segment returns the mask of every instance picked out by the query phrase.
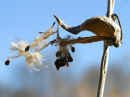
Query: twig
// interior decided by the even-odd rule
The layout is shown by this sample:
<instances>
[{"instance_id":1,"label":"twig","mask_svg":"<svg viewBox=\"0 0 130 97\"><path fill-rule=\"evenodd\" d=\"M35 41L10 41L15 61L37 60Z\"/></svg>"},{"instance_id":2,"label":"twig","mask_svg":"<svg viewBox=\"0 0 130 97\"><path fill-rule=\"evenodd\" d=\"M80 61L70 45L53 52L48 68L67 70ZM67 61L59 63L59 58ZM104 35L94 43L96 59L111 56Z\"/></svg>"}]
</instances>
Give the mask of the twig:
<instances>
[{"instance_id":1,"label":"twig","mask_svg":"<svg viewBox=\"0 0 130 97\"><path fill-rule=\"evenodd\" d=\"M51 29L49 29L45 32L38 32L40 33L44 33L44 35L40 37L43 39L46 39L50 37L51 35L55 34L54 30L55 22L53 22L52 26L49 28Z\"/></svg>"},{"instance_id":2,"label":"twig","mask_svg":"<svg viewBox=\"0 0 130 97\"><path fill-rule=\"evenodd\" d=\"M108 4L107 13L107 17L111 17L111 16L113 13L115 2L115 0L108 0Z\"/></svg>"},{"instance_id":3,"label":"twig","mask_svg":"<svg viewBox=\"0 0 130 97\"><path fill-rule=\"evenodd\" d=\"M105 85L105 81L107 73L108 62L109 52L109 47L107 43L105 41L104 44L104 50L101 63L100 72L99 84L98 85L97 97L103 97L104 89Z\"/></svg>"}]
</instances>

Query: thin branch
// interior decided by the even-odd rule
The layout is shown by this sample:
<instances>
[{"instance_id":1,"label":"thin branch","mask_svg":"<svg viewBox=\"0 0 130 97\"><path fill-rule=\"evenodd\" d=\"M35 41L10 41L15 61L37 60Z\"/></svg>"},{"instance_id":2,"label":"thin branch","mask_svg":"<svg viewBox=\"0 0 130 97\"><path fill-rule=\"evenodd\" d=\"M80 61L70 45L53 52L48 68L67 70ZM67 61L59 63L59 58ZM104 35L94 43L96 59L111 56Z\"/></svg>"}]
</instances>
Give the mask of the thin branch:
<instances>
[{"instance_id":1,"label":"thin branch","mask_svg":"<svg viewBox=\"0 0 130 97\"><path fill-rule=\"evenodd\" d=\"M46 43L48 42L46 40L42 40L44 41L44 46L43 44L40 48L36 48L35 51L39 52L45 48L49 46L50 43Z\"/></svg>"},{"instance_id":2,"label":"thin branch","mask_svg":"<svg viewBox=\"0 0 130 97\"><path fill-rule=\"evenodd\" d=\"M39 32L40 34L43 33L43 36L41 36L42 39L46 39L50 37L51 35L55 34L54 30L55 22L53 22L53 23L49 29L47 31L43 32Z\"/></svg>"},{"instance_id":3,"label":"thin branch","mask_svg":"<svg viewBox=\"0 0 130 97\"><path fill-rule=\"evenodd\" d=\"M107 17L112 17L110 16L114 13L113 12L115 4L115 0L108 0L108 4L107 13Z\"/></svg>"},{"instance_id":4,"label":"thin branch","mask_svg":"<svg viewBox=\"0 0 130 97\"><path fill-rule=\"evenodd\" d=\"M108 59L109 55L109 47L106 42L105 44L104 42L104 50L101 63L100 72L100 77L98 86L97 97L103 97L104 90L106 77L107 75Z\"/></svg>"}]
</instances>

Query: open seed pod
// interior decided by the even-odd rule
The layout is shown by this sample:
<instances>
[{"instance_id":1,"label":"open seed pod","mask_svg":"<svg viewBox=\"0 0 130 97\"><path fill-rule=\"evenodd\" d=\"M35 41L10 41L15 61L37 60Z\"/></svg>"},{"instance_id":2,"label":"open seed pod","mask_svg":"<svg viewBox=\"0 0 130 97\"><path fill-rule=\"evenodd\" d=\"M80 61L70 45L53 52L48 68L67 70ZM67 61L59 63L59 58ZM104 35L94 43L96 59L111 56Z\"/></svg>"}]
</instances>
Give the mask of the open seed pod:
<instances>
[{"instance_id":1,"label":"open seed pod","mask_svg":"<svg viewBox=\"0 0 130 97\"><path fill-rule=\"evenodd\" d=\"M116 23L112 18L104 16L99 16L93 17L89 19L88 19L84 22L81 24L77 26L69 26L63 22L60 18L55 15L54 16L61 27L67 31L73 34L77 34L81 32L82 31L87 30L93 33L98 36L103 36L112 37L114 38L116 43L115 42L116 46L120 47L118 46L120 46L122 41L121 40L122 36L121 32L122 33L121 27L117 24Z\"/></svg>"}]
</instances>

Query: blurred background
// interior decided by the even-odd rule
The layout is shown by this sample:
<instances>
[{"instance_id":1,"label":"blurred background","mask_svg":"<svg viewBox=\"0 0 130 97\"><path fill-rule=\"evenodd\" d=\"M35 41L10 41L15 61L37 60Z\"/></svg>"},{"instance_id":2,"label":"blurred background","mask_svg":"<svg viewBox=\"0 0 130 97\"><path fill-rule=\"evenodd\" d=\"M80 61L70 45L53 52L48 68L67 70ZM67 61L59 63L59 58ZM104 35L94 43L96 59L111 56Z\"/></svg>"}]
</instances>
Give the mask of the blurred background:
<instances>
[{"instance_id":1,"label":"blurred background","mask_svg":"<svg viewBox=\"0 0 130 97\"><path fill-rule=\"evenodd\" d=\"M0 34L1 32L0 39L1 39L0 44L1 44L0 49L0 93L0 97L96 97L98 83L100 64L101 59L103 51L103 42L94 43L90 44L78 44L74 45L76 52L72 54L74 61L73 63L70 63L70 68L63 68L62 67L60 71L56 71L54 64L55 59L56 60L55 54L58 48L58 47L54 46L50 46L45 49L41 52L44 57L44 64L46 64L50 67L47 69L43 67L40 72L31 71L31 69L26 63L24 58L22 57L13 60L9 66L4 66L4 61L9 57L7 56L16 54L10 50L10 43L13 41L21 40L26 40L31 43L35 38L37 36L39 36L37 32L47 30L50 26L55 20L52 15L55 14L63 19L64 22L70 25L76 25L81 23L85 20L94 16L102 16L106 15L107 5L107 0L63 0L18 0L0 0ZM130 25L130 18L129 20L130 15L129 11L130 7L130 0L116 0L115 6L115 10L114 12L118 14L121 20L122 25L124 34L123 38L123 45L119 48L110 47L110 52L108 72L105 89L104 97L130 97L130 44L129 46L130 41L129 37L130 33L129 34L130 29L128 25ZM92 36L93 34L87 31L82 32L75 36L61 29L61 33L62 37L69 35L74 37L83 36ZM48 39L48 41L54 39L56 35L54 35Z\"/></svg>"}]
</instances>

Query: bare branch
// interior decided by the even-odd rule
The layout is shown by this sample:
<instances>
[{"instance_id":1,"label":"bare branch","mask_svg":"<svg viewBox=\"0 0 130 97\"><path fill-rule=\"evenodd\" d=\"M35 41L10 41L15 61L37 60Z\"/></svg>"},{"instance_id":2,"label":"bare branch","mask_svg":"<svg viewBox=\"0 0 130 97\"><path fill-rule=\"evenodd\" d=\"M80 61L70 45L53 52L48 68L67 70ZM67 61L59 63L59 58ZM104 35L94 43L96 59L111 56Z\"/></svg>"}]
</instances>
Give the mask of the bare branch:
<instances>
[{"instance_id":1,"label":"bare branch","mask_svg":"<svg viewBox=\"0 0 130 97\"><path fill-rule=\"evenodd\" d=\"M42 38L43 39L47 39L48 38L55 33L54 30L55 22L53 22L53 23L49 29L47 31L43 32L39 32L40 34L43 33L45 35L41 36Z\"/></svg>"},{"instance_id":2,"label":"bare branch","mask_svg":"<svg viewBox=\"0 0 130 97\"><path fill-rule=\"evenodd\" d=\"M109 55L109 47L105 41L104 46L104 50L103 54L102 59L100 70L100 77L98 86L97 97L103 97L104 90L106 77L107 75L108 59Z\"/></svg>"},{"instance_id":3,"label":"bare branch","mask_svg":"<svg viewBox=\"0 0 130 97\"><path fill-rule=\"evenodd\" d=\"M112 17L110 16L114 13L113 12L115 4L115 0L108 0L108 4L107 13L107 17Z\"/></svg>"},{"instance_id":4,"label":"bare branch","mask_svg":"<svg viewBox=\"0 0 130 97\"><path fill-rule=\"evenodd\" d=\"M104 41L104 50L101 63L100 72L100 77L98 86L97 97L103 97L104 92L105 82L107 74L107 68L108 70L107 66L108 68L108 62L109 52L109 48L108 41ZM108 0L108 6L107 13L107 17L111 18L111 17L113 13L114 8L114 4L115 0Z\"/></svg>"}]
</instances>

